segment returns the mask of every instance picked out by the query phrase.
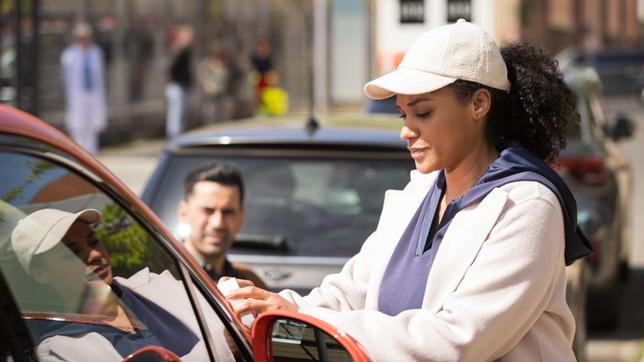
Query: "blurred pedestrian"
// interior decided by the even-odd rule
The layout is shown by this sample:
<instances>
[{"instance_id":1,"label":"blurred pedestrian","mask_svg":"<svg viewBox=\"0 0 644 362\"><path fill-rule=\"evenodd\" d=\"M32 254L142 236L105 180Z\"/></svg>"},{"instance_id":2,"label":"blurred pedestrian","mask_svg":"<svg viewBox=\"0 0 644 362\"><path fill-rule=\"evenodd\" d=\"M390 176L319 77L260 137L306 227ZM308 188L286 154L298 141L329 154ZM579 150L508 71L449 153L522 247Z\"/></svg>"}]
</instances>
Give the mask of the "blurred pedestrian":
<instances>
[{"instance_id":1,"label":"blurred pedestrian","mask_svg":"<svg viewBox=\"0 0 644 362\"><path fill-rule=\"evenodd\" d=\"M575 361L572 346L576 323L566 302L566 266L592 253L591 245L577 224L576 200L560 176L549 165L565 146L566 130L579 124L574 94L564 81L555 61L541 50L526 44L510 44L499 49L490 35L477 26L462 19L455 23L435 28L417 38L396 70L366 84L364 91L368 97L381 100L396 95L396 105L402 117L401 137L417 165L405 190L388 190L378 225L357 254L347 262L340 273L327 276L309 295L303 297L289 290L277 294L252 286L251 282L239 280L241 288L226 295L231 299L246 299L233 307L238 314L276 310L296 311L323 320L355 338L374 361Z\"/></svg>"},{"instance_id":2,"label":"blurred pedestrian","mask_svg":"<svg viewBox=\"0 0 644 362\"><path fill-rule=\"evenodd\" d=\"M168 82L165 88L165 92L167 100L166 135L169 139L185 130L185 120L187 111L188 99L188 94L193 82L191 51L193 38L193 32L191 28L187 26L178 26L171 40L171 54L172 58L168 72Z\"/></svg>"},{"instance_id":3,"label":"blurred pedestrian","mask_svg":"<svg viewBox=\"0 0 644 362\"><path fill-rule=\"evenodd\" d=\"M285 89L279 86L279 80L276 71L270 71L265 76L265 83L260 92L260 113L272 116L277 116L284 115L288 110L288 94Z\"/></svg>"},{"instance_id":4,"label":"blurred pedestrian","mask_svg":"<svg viewBox=\"0 0 644 362\"><path fill-rule=\"evenodd\" d=\"M222 50L217 48L213 48L208 56L207 56L199 62L197 70L199 83L200 83L204 94L204 101L202 105L202 112L206 122L208 122L222 118L227 118L224 112L220 109L224 107L223 101L228 92L228 86L230 77L226 58Z\"/></svg>"},{"instance_id":5,"label":"blurred pedestrian","mask_svg":"<svg viewBox=\"0 0 644 362\"><path fill-rule=\"evenodd\" d=\"M271 77L275 78L272 54L270 44L267 39L261 38L256 43L254 52L251 56L251 62L253 69L253 73L251 78L254 86L256 107L261 111L262 103L261 99L264 88L270 85Z\"/></svg>"},{"instance_id":6,"label":"blurred pedestrian","mask_svg":"<svg viewBox=\"0 0 644 362\"><path fill-rule=\"evenodd\" d=\"M103 53L100 47L95 44L92 39L92 28L87 22L77 23L73 31L75 42L64 50L61 57L66 104L65 125L68 133L73 139L90 152L97 153L99 146L98 134L106 128L106 107L104 83L104 66Z\"/></svg>"}]
</instances>

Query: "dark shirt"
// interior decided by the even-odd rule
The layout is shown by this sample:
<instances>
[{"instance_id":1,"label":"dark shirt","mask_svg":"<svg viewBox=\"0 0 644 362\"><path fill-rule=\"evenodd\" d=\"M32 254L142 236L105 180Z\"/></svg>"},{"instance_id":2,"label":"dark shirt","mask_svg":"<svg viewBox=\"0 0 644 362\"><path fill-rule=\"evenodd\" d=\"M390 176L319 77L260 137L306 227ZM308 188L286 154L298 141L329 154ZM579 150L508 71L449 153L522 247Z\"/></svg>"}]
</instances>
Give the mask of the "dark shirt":
<instances>
[{"instance_id":1,"label":"dark shirt","mask_svg":"<svg viewBox=\"0 0 644 362\"><path fill-rule=\"evenodd\" d=\"M263 57L258 55L254 55L252 58L252 62L253 66L254 69L261 74L263 74L273 69L273 66L271 57Z\"/></svg>"},{"instance_id":2,"label":"dark shirt","mask_svg":"<svg viewBox=\"0 0 644 362\"><path fill-rule=\"evenodd\" d=\"M30 321L30 329L37 332L35 338L39 343L48 338L59 335L74 337L83 335L92 332L98 333L109 341L123 358L143 347L150 345L159 346L171 351L180 357L190 352L199 340L188 327L170 313L153 302L137 294L114 280L111 286L113 292L119 297L119 301L131 317L136 317L145 327L129 331L125 331L107 325L65 321L44 321L36 320Z\"/></svg>"},{"instance_id":3,"label":"dark shirt","mask_svg":"<svg viewBox=\"0 0 644 362\"><path fill-rule=\"evenodd\" d=\"M170 67L169 72L169 81L179 84L182 87L186 89L190 88L192 84L191 54L190 47L185 47L179 51L173 61Z\"/></svg>"},{"instance_id":4,"label":"dark shirt","mask_svg":"<svg viewBox=\"0 0 644 362\"><path fill-rule=\"evenodd\" d=\"M233 265L225 258L223 267L221 273L217 273L212 265L208 263L202 263L202 266L208 275L216 282L222 277L225 276L231 277L240 278L239 271L233 267Z\"/></svg>"}]
</instances>

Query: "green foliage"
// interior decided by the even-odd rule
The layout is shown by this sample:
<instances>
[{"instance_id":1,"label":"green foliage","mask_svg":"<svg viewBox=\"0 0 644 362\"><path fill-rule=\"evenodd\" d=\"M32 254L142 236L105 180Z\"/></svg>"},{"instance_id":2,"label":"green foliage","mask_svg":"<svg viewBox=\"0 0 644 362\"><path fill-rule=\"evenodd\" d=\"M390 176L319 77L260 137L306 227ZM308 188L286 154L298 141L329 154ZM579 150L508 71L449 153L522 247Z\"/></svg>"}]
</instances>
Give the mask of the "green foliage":
<instances>
[{"instance_id":1,"label":"green foliage","mask_svg":"<svg viewBox=\"0 0 644 362\"><path fill-rule=\"evenodd\" d=\"M148 266L152 272L160 272L171 267L170 260L164 251L154 241L139 224L132 220L125 210L113 203L109 203L101 210L103 215L102 222L96 227L95 231L99 240L104 243L110 254L110 262L115 276L128 277Z\"/></svg>"},{"instance_id":2,"label":"green foliage","mask_svg":"<svg viewBox=\"0 0 644 362\"><path fill-rule=\"evenodd\" d=\"M6 191L2 196L2 200L9 202L13 201L21 195L24 190L31 184L37 180L47 171L56 167L56 165L45 160L35 160L37 161L28 160L27 163L31 170L31 172L25 179L25 183L20 186L16 186Z\"/></svg>"}]
</instances>

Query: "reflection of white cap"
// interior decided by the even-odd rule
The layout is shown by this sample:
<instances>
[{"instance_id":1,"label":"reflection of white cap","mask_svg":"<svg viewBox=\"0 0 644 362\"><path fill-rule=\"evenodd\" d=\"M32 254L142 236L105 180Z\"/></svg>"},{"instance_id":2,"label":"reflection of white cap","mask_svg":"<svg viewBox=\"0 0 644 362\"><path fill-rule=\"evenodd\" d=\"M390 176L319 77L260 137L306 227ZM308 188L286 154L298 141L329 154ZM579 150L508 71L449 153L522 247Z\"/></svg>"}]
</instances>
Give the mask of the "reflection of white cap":
<instances>
[{"instance_id":1,"label":"reflection of white cap","mask_svg":"<svg viewBox=\"0 0 644 362\"><path fill-rule=\"evenodd\" d=\"M92 209L83 210L75 214L56 209L43 209L32 213L18 222L12 233L11 238L12 247L17 256L18 260L26 271L30 271L31 263L35 255L43 253L51 249L59 243L76 220L80 219L91 224L98 222L101 218L101 214L98 210Z\"/></svg>"},{"instance_id":2,"label":"reflection of white cap","mask_svg":"<svg viewBox=\"0 0 644 362\"><path fill-rule=\"evenodd\" d=\"M0 258L11 249L10 243L11 233L18 222L26 216L26 215L23 211L8 203L0 199Z\"/></svg>"},{"instance_id":3,"label":"reflection of white cap","mask_svg":"<svg viewBox=\"0 0 644 362\"><path fill-rule=\"evenodd\" d=\"M456 23L438 27L427 32L418 38L406 53L397 69L367 83L364 87L365 94L371 99L384 99L397 94L414 95L428 93L449 85L458 79L474 82L502 90L509 91L510 85L507 75L506 65L494 40L489 34L477 26L460 18Z\"/></svg>"}]
</instances>

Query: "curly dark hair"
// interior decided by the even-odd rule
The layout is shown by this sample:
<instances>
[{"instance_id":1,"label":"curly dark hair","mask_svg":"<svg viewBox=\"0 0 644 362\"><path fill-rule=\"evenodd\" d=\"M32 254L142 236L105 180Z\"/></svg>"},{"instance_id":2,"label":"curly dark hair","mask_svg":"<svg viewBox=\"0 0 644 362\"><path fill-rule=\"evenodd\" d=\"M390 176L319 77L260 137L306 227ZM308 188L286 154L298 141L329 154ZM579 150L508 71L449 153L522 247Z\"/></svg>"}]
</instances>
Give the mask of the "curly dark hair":
<instances>
[{"instance_id":1,"label":"curly dark hair","mask_svg":"<svg viewBox=\"0 0 644 362\"><path fill-rule=\"evenodd\" d=\"M476 90L483 88L488 89L492 96L492 100L485 131L487 140L500 151L508 147L513 142L517 142L543 160L550 163L554 162L560 150L566 147L566 131L579 125L579 115L576 110L576 96L564 81L556 61L546 54L542 49L526 43L513 43L500 48L501 53L508 69L508 78L511 84L510 93L470 81L458 80L450 86L461 101L469 100Z\"/></svg>"}]
</instances>

